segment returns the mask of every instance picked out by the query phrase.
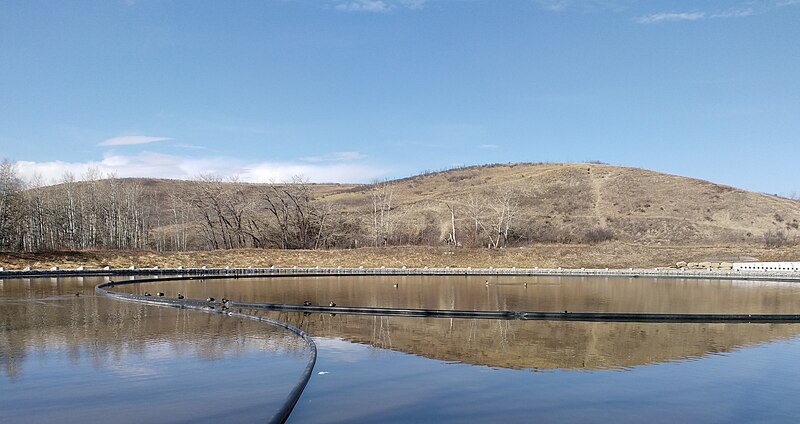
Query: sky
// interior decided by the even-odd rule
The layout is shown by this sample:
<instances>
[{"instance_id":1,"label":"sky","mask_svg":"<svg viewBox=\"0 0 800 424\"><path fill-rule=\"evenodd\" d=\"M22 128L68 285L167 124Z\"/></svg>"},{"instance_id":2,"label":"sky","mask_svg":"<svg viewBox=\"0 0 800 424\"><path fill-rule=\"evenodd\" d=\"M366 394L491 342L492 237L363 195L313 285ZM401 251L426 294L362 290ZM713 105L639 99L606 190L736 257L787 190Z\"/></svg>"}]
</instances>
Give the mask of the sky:
<instances>
[{"instance_id":1,"label":"sky","mask_svg":"<svg viewBox=\"0 0 800 424\"><path fill-rule=\"evenodd\" d=\"M766 193L789 194L800 188L800 0L661 1L647 0L262 0L258 1L82 0L76 1L0 0L0 158L15 162L21 176L55 183L69 173L80 179L90 169L105 175L190 179L209 174L254 182L285 181L298 174L315 182L370 182L459 166L511 162L565 162L600 161L687 176Z\"/></svg>"}]
</instances>

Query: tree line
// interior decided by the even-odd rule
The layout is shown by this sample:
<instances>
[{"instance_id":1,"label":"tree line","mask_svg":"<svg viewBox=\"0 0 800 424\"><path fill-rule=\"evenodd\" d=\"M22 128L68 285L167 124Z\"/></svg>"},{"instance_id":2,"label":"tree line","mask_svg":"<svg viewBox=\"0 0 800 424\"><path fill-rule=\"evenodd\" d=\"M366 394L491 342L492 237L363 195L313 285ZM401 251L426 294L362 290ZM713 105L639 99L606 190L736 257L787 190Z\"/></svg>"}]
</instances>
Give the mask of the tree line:
<instances>
[{"instance_id":1,"label":"tree line","mask_svg":"<svg viewBox=\"0 0 800 424\"><path fill-rule=\"evenodd\" d=\"M568 236L534 233L531 224L520 220L521 199L531 195L512 187L496 187L491 190L477 191L453 199L437 199L426 205L399 203L394 181L376 181L364 187L357 205L346 205L320 198L307 180L296 176L286 183L249 184L212 175L201 175L193 181L159 187L137 179L122 179L91 170L79 178L66 173L57 184L44 186L38 179L22 181L13 163L6 161L0 164L0 249L22 251L101 249L151 249L161 251L210 250L249 248L326 249L400 245L447 245L471 247L497 248L537 241L571 241ZM593 228L576 241L598 242L613 238L611 230Z\"/></svg>"},{"instance_id":2,"label":"tree line","mask_svg":"<svg viewBox=\"0 0 800 424\"><path fill-rule=\"evenodd\" d=\"M0 163L0 249L24 251L91 249L100 247L116 249L140 249L148 247L150 240L150 218L153 214L151 196L138 182L103 177L98 171L90 171L82 178L86 181L78 182L73 174L66 173L59 185L48 187L42 186L37 179L26 183L19 177L13 164L6 161Z\"/></svg>"}]
</instances>

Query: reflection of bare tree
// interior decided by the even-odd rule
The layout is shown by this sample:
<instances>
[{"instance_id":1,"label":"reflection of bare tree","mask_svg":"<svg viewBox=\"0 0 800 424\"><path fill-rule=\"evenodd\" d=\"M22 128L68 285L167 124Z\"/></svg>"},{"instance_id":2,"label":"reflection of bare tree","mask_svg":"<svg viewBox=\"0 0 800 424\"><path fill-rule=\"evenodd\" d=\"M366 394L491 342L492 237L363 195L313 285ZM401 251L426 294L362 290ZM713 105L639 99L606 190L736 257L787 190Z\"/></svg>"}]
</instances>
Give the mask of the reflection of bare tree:
<instances>
[{"instance_id":1,"label":"reflection of bare tree","mask_svg":"<svg viewBox=\"0 0 800 424\"><path fill-rule=\"evenodd\" d=\"M371 344L377 347L392 349L391 331L389 323L389 317L379 316L373 316L372 337L370 344Z\"/></svg>"},{"instance_id":2,"label":"reflection of bare tree","mask_svg":"<svg viewBox=\"0 0 800 424\"><path fill-rule=\"evenodd\" d=\"M509 330L509 321L501 321L497 320L497 326L498 342L499 346L504 348L509 346L508 334Z\"/></svg>"},{"instance_id":3,"label":"reflection of bare tree","mask_svg":"<svg viewBox=\"0 0 800 424\"><path fill-rule=\"evenodd\" d=\"M282 329L247 320L233 319L219 315L199 313L195 311L147 306L92 296L88 293L78 298L73 293L81 287L76 279L65 279L52 286L49 279L34 279L28 286L21 280L5 280L0 290L0 366L11 381L21 378L19 374L31 351L61 349L71 364L77 364L85 359L95 367L124 366L123 359L128 354L146 354L154 349L163 350L176 357L190 355L209 360L240 356L255 349L298 355L303 355L307 348L303 340ZM67 296L50 294L59 291L70 291ZM94 283L84 284L89 292ZM9 295L20 293L16 298L9 300Z\"/></svg>"},{"instance_id":4,"label":"reflection of bare tree","mask_svg":"<svg viewBox=\"0 0 800 424\"><path fill-rule=\"evenodd\" d=\"M472 345L477 341L478 337L478 320L471 320L467 328L467 344Z\"/></svg>"}]
</instances>

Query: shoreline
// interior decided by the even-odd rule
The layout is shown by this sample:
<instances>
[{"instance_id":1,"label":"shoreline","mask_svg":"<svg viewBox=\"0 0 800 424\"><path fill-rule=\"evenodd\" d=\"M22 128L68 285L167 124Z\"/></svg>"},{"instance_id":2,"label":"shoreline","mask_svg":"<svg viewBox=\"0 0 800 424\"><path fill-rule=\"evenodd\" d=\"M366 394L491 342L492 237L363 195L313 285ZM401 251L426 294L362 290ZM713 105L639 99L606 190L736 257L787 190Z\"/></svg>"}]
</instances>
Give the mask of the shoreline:
<instances>
[{"instance_id":1,"label":"shoreline","mask_svg":"<svg viewBox=\"0 0 800 424\"><path fill-rule=\"evenodd\" d=\"M535 244L521 247L498 249L447 247L397 246L334 250L303 250L247 249L205 251L163 252L144 250L97 250L41 252L0 252L0 267L7 269L50 269L56 266L63 269L86 268L128 268L132 266L139 268L199 268L203 266L214 268L326 267L407 268L556 268L588 269L675 268L678 263L773 261L795 261L800 259L800 246L789 246L778 248L767 248L762 245L651 245L614 241L597 244Z\"/></svg>"},{"instance_id":2,"label":"shoreline","mask_svg":"<svg viewBox=\"0 0 800 424\"><path fill-rule=\"evenodd\" d=\"M0 270L0 279L11 278L84 277L93 276L122 277L145 276L157 277L162 276L201 277L206 276L218 278L230 277L319 276L451 276L527 276L536 277L557 276L634 278L645 277L654 278L736 280L755 281L800 282L800 271L753 271L710 269L701 270L691 269L659 269L637 268L620 269L528 268L392 268L346 268L342 267L332 268L317 267L309 268L298 267L286 268L211 268L207 267L193 268L140 268L132 267L121 269L109 268L86 268L64 269L54 268L48 269Z\"/></svg>"}]
</instances>

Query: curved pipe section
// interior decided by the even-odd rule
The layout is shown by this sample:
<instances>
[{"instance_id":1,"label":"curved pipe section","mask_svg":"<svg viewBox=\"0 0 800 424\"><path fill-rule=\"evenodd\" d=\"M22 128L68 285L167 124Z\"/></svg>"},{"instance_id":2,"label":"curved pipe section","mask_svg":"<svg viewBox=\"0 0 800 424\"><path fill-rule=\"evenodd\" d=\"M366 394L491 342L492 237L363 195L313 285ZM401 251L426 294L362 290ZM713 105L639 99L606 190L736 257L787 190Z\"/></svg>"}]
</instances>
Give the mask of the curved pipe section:
<instances>
[{"instance_id":1,"label":"curved pipe section","mask_svg":"<svg viewBox=\"0 0 800 424\"><path fill-rule=\"evenodd\" d=\"M199 302L195 300L187 299L181 300L173 298L160 298L156 300L150 297L111 291L107 288L125 284L137 284L152 281L179 280L183 278L173 278L169 279L151 279L133 280L122 282L116 282L112 281L95 286L95 292L120 300L153 305L197 310L202 312L223 314L228 316L255 320L286 329L299 336L306 342L311 354L309 360L298 382L293 388L282 405L267 422L279 424L286 421L300 397L310 378L317 359L317 350L316 345L309 335L302 330L290 324L269 318L222 309L210 308L208 302Z\"/></svg>"}]
</instances>

